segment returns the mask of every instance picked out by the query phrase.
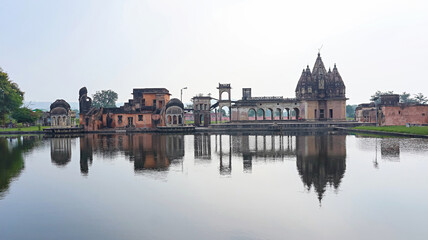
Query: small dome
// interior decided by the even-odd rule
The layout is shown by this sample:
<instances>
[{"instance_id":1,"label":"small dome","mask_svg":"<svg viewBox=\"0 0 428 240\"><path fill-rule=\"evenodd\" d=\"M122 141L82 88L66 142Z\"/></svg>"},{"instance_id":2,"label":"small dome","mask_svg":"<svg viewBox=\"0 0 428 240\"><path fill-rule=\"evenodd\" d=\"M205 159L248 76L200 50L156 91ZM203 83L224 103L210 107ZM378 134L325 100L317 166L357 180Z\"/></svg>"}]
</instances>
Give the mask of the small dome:
<instances>
[{"instance_id":1,"label":"small dome","mask_svg":"<svg viewBox=\"0 0 428 240\"><path fill-rule=\"evenodd\" d=\"M61 99L57 99L55 102L50 105L51 112L54 108L60 107L64 108L67 112L70 108L70 106L65 100Z\"/></svg>"},{"instance_id":2,"label":"small dome","mask_svg":"<svg viewBox=\"0 0 428 240\"><path fill-rule=\"evenodd\" d=\"M57 107L55 108L50 111L51 115L67 115L67 110L65 108L61 107Z\"/></svg>"},{"instance_id":3,"label":"small dome","mask_svg":"<svg viewBox=\"0 0 428 240\"><path fill-rule=\"evenodd\" d=\"M175 98L171 99L166 105L166 109L167 109L172 106L177 106L183 109L184 109L184 105L183 104L179 99Z\"/></svg>"}]
</instances>

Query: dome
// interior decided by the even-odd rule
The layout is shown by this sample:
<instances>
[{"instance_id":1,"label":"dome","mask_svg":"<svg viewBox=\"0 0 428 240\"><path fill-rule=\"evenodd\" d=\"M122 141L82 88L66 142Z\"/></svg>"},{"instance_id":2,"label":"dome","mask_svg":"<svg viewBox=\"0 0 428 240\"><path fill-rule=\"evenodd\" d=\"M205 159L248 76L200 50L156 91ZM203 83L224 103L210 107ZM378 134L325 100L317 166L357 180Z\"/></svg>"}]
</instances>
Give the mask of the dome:
<instances>
[{"instance_id":1,"label":"dome","mask_svg":"<svg viewBox=\"0 0 428 240\"><path fill-rule=\"evenodd\" d=\"M58 107L64 108L66 111L70 110L70 106L65 100L61 99L57 99L55 102L50 105L50 109L52 113L52 110Z\"/></svg>"},{"instance_id":2,"label":"dome","mask_svg":"<svg viewBox=\"0 0 428 240\"><path fill-rule=\"evenodd\" d=\"M67 115L67 110L65 108L61 107L54 107L56 108L52 109L50 113L52 114L50 115Z\"/></svg>"},{"instance_id":3,"label":"dome","mask_svg":"<svg viewBox=\"0 0 428 240\"><path fill-rule=\"evenodd\" d=\"M166 109L168 109L168 108L173 106L177 106L183 109L184 109L184 105L183 104L179 99L175 98L171 99L166 105Z\"/></svg>"}]
</instances>

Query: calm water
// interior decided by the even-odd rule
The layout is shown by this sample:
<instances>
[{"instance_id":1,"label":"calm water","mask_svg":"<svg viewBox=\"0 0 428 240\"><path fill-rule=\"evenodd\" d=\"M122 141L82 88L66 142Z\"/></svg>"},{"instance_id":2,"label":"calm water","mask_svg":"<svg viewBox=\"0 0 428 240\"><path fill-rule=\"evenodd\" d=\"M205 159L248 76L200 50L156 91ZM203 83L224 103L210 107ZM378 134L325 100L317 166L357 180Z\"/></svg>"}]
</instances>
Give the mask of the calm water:
<instances>
[{"instance_id":1,"label":"calm water","mask_svg":"<svg viewBox=\"0 0 428 240\"><path fill-rule=\"evenodd\" d=\"M317 135L292 136L288 135L171 135L142 134L126 135L88 135L76 138L45 138L39 137L0 138L0 239L371 239L428 239L428 139L414 139L361 137L326 133Z\"/></svg>"}]
</instances>

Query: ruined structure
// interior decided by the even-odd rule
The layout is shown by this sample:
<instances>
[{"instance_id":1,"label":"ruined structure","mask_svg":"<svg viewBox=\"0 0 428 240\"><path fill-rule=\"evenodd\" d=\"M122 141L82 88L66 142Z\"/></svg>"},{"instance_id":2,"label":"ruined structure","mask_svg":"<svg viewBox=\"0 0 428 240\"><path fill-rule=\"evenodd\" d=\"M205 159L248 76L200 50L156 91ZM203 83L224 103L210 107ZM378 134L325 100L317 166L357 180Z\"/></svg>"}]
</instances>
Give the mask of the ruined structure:
<instances>
[{"instance_id":1,"label":"ruined structure","mask_svg":"<svg viewBox=\"0 0 428 240\"><path fill-rule=\"evenodd\" d=\"M184 110L183 112L184 107L183 103L178 99L177 98L173 98L167 103L166 108L166 126L183 126L184 124Z\"/></svg>"},{"instance_id":2,"label":"ruined structure","mask_svg":"<svg viewBox=\"0 0 428 240\"><path fill-rule=\"evenodd\" d=\"M251 88L243 88L242 99L234 102L231 108L232 115L231 121L277 120L346 120L346 103L345 86L341 77L335 64L333 70L330 69L327 71L321 58L319 53L311 73L308 65L303 71L295 90L296 95L295 98L285 98L281 96L252 97Z\"/></svg>"},{"instance_id":3,"label":"ruined structure","mask_svg":"<svg viewBox=\"0 0 428 240\"><path fill-rule=\"evenodd\" d=\"M402 125L411 124L420 125L424 125L428 124L428 104L406 103L399 103L399 94L389 94L387 95L381 95L379 102L376 102L361 104L356 108L355 117L358 122L372 123L376 123L380 126Z\"/></svg>"},{"instance_id":4,"label":"ruined structure","mask_svg":"<svg viewBox=\"0 0 428 240\"><path fill-rule=\"evenodd\" d=\"M91 101L87 94L86 88L82 88L79 92L80 114L80 123L86 131L94 131L102 129L126 129L131 128L154 129L158 126L176 126L183 125L183 105L181 101L173 98L170 104L170 94L168 90L164 88L151 88L133 89L133 98L120 107L112 108L95 108L91 106Z\"/></svg>"},{"instance_id":5,"label":"ruined structure","mask_svg":"<svg viewBox=\"0 0 428 240\"><path fill-rule=\"evenodd\" d=\"M50 110L49 115L50 119L51 127L56 128L60 128L73 127L75 126L76 112L75 112L70 109L70 105L64 100L63 99L59 99L50 105Z\"/></svg>"},{"instance_id":6,"label":"ruined structure","mask_svg":"<svg viewBox=\"0 0 428 240\"><path fill-rule=\"evenodd\" d=\"M201 96L196 96L192 98L193 106L194 121L194 125L198 127L202 126L206 127L210 124L211 120L210 116L211 106L211 99L213 99L209 96L205 96L199 95Z\"/></svg>"}]
</instances>

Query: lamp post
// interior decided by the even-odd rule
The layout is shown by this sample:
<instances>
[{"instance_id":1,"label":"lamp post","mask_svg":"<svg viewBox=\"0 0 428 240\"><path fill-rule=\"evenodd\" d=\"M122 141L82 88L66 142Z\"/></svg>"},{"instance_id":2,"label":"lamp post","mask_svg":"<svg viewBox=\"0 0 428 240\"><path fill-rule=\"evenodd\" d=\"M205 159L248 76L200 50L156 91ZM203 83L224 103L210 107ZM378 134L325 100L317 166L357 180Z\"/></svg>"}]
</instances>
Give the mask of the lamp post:
<instances>
[{"instance_id":1,"label":"lamp post","mask_svg":"<svg viewBox=\"0 0 428 240\"><path fill-rule=\"evenodd\" d=\"M180 100L182 103L182 94L184 89L187 89L187 87L183 87L185 88L181 88L180 93Z\"/></svg>"}]
</instances>

